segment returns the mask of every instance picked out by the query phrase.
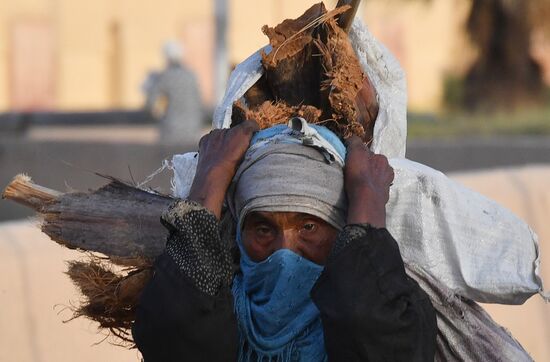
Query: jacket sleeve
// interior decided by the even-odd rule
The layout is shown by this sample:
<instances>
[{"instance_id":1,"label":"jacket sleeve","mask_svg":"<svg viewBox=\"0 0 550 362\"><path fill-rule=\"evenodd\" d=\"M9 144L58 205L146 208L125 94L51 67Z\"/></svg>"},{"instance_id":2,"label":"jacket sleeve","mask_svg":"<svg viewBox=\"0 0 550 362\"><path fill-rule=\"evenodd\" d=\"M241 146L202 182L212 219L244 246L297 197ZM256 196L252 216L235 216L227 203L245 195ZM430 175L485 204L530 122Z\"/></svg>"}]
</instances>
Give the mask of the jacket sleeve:
<instances>
[{"instance_id":1,"label":"jacket sleeve","mask_svg":"<svg viewBox=\"0 0 550 362\"><path fill-rule=\"evenodd\" d=\"M165 252L155 261L153 277L144 290L137 308L136 319L132 329L133 339L146 362L165 361L230 361L236 359L238 345L237 324L233 309L233 299L230 287L232 275L232 264L229 246L223 244L220 237L219 224L215 217L200 205L180 200L173 204L161 219L170 232Z\"/></svg>"},{"instance_id":2,"label":"jacket sleeve","mask_svg":"<svg viewBox=\"0 0 550 362\"><path fill-rule=\"evenodd\" d=\"M311 292L312 298L320 311L324 330L327 353L330 361L433 361L436 341L436 319L434 310L427 296L414 280L407 277L397 243L386 229L378 229L365 225L348 225L339 235L325 269Z\"/></svg>"}]
</instances>

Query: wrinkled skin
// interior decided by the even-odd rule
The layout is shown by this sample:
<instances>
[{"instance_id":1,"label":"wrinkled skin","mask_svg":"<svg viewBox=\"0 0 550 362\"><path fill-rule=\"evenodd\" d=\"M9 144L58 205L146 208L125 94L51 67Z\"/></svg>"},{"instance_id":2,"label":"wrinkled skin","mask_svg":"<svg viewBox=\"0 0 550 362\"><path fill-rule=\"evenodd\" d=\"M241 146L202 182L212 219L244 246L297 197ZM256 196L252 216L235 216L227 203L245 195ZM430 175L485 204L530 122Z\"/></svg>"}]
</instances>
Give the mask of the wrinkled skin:
<instances>
[{"instance_id":1,"label":"wrinkled skin","mask_svg":"<svg viewBox=\"0 0 550 362\"><path fill-rule=\"evenodd\" d=\"M237 169L249 146L252 136L260 129L256 122L247 120L235 127L228 129L217 129L213 130L208 134L202 137L199 143L199 157L196 174L191 187L188 199L199 203L208 209L219 219L221 214L221 210L225 194Z\"/></svg>"},{"instance_id":2,"label":"wrinkled skin","mask_svg":"<svg viewBox=\"0 0 550 362\"><path fill-rule=\"evenodd\" d=\"M246 216L243 232L243 244L250 257L256 261L262 260L280 248L287 248L318 264L323 264L327 259L337 234L337 230L319 218L305 213L283 213L257 212ZM188 199L199 203L208 209L219 219L225 194L236 171L249 146L252 135L260 129L255 121L248 120L232 128L214 130L202 138L199 144L199 157L196 175L192 185ZM367 223L379 228L385 227L385 206L389 198L389 187L395 175L385 156L373 154L358 136L347 139L347 155L344 169L345 187L349 205L347 223L352 224Z\"/></svg>"},{"instance_id":3,"label":"wrinkled skin","mask_svg":"<svg viewBox=\"0 0 550 362\"><path fill-rule=\"evenodd\" d=\"M262 261L276 251L283 248L291 250L297 254L319 265L325 264L337 236L338 230L323 220L315 216L304 213L288 212L252 212L246 216L243 228L243 245L249 257L255 261Z\"/></svg>"},{"instance_id":4,"label":"wrinkled skin","mask_svg":"<svg viewBox=\"0 0 550 362\"><path fill-rule=\"evenodd\" d=\"M394 173L385 155L375 154L365 145L359 137L353 136L346 141L347 153L344 170L345 188L349 203L347 223L351 224L368 223L376 227L381 228L385 227L385 219L386 217L385 206L389 199L389 188L394 178Z\"/></svg>"}]
</instances>

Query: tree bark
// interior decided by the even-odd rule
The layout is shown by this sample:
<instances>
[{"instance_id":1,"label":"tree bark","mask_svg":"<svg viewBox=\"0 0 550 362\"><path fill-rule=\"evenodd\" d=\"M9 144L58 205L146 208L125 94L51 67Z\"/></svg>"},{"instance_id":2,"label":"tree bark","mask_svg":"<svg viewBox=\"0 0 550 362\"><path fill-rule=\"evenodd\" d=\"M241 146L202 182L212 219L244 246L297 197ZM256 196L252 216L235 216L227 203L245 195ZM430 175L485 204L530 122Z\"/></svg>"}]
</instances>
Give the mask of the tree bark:
<instances>
[{"instance_id":1,"label":"tree bark","mask_svg":"<svg viewBox=\"0 0 550 362\"><path fill-rule=\"evenodd\" d=\"M174 199L169 197L138 189L114 179L102 188L89 192L60 193L35 184L27 177L17 176L6 188L2 197L32 208L43 218L42 229L53 241L69 248L102 253L120 264L132 264L132 260L152 260L164 250L167 232L160 222L160 215Z\"/></svg>"}]
</instances>

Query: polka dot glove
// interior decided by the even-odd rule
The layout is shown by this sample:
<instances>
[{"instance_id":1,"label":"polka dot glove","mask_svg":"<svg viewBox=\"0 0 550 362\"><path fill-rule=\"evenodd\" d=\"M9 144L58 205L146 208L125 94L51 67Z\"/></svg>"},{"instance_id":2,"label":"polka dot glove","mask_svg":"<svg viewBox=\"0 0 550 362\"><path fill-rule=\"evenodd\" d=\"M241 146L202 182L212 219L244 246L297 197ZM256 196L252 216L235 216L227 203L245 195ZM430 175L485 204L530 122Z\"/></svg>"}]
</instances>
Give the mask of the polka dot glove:
<instances>
[{"instance_id":1,"label":"polka dot glove","mask_svg":"<svg viewBox=\"0 0 550 362\"><path fill-rule=\"evenodd\" d=\"M167 243L166 252L174 261L185 275L190 278L197 288L208 295L215 296L222 287L230 285L233 277L232 257L229 245L221 241L219 222L211 212L198 203L185 200L178 200L171 204L161 217L161 222L170 232Z\"/></svg>"}]
</instances>

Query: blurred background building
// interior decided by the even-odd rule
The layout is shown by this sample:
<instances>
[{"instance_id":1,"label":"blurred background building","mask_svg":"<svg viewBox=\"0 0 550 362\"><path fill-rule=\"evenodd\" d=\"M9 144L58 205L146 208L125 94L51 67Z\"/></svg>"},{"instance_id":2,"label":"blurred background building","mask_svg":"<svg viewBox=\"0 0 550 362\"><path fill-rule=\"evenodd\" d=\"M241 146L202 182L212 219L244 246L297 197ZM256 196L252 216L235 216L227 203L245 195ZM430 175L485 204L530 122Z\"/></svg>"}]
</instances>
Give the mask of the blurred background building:
<instances>
[{"instance_id":1,"label":"blurred background building","mask_svg":"<svg viewBox=\"0 0 550 362\"><path fill-rule=\"evenodd\" d=\"M141 1L120 1L100 0L91 2L78 0L7 0L0 3L0 78L5 79L0 88L0 110L94 110L140 107L144 100L139 88L149 70L164 66L159 51L166 40L174 38L185 44L188 56L184 60L199 76L203 98L212 102L213 7L211 2L189 2L162 0L157 2Z\"/></svg>"}]
</instances>

